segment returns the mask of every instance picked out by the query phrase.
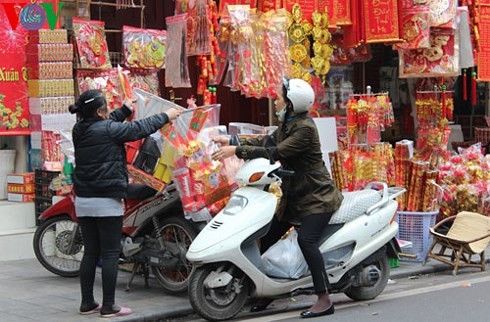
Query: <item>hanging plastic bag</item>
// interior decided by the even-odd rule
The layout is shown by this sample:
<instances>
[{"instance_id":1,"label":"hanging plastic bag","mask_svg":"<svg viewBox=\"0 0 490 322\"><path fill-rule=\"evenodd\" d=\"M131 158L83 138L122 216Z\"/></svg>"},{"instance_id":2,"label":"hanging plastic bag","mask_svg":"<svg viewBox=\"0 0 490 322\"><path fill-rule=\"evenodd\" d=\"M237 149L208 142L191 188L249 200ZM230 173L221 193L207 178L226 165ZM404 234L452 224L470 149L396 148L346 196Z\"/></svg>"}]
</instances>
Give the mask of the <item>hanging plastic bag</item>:
<instances>
[{"instance_id":1,"label":"hanging plastic bag","mask_svg":"<svg viewBox=\"0 0 490 322\"><path fill-rule=\"evenodd\" d=\"M286 238L280 240L269 248L262 256L262 260L264 264L264 269L266 274L273 277L297 279L302 277L308 271L308 267L298 243L298 235L296 230L292 230Z\"/></svg>"}]
</instances>

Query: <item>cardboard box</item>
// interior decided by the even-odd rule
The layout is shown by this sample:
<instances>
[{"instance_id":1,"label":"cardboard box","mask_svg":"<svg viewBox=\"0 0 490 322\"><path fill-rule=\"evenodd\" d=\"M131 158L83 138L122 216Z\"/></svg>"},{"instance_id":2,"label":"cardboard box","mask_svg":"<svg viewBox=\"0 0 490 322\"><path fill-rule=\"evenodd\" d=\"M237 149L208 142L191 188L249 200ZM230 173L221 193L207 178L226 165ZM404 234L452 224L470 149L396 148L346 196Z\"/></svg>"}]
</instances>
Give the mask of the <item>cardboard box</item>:
<instances>
[{"instance_id":1,"label":"cardboard box","mask_svg":"<svg viewBox=\"0 0 490 322\"><path fill-rule=\"evenodd\" d=\"M76 115L69 113L60 113L56 114L42 114L44 115L30 114L29 117L30 127L31 131L35 132L44 131L53 131L72 130L76 122Z\"/></svg>"},{"instance_id":2,"label":"cardboard box","mask_svg":"<svg viewBox=\"0 0 490 322\"><path fill-rule=\"evenodd\" d=\"M41 115L35 114L30 114L29 117L29 127L31 131L36 131L40 133L41 130L42 132L42 122ZM40 140L39 141L40 143Z\"/></svg>"},{"instance_id":3,"label":"cardboard box","mask_svg":"<svg viewBox=\"0 0 490 322\"><path fill-rule=\"evenodd\" d=\"M13 202L33 202L35 199L35 194L22 194L12 193L8 193L7 196L7 200Z\"/></svg>"},{"instance_id":4,"label":"cardboard box","mask_svg":"<svg viewBox=\"0 0 490 322\"><path fill-rule=\"evenodd\" d=\"M7 184L7 189L8 193L19 194L30 194L35 193L35 186L32 182L31 184Z\"/></svg>"},{"instance_id":5,"label":"cardboard box","mask_svg":"<svg viewBox=\"0 0 490 322\"><path fill-rule=\"evenodd\" d=\"M69 112L68 108L70 105L75 103L75 96L64 96L62 97L53 97L35 98L33 97L29 98L29 110L31 114L39 115L42 114L54 114L67 113Z\"/></svg>"},{"instance_id":6,"label":"cardboard box","mask_svg":"<svg viewBox=\"0 0 490 322\"><path fill-rule=\"evenodd\" d=\"M22 173L8 174L7 177L7 184L21 184L19 185L34 184L35 182L35 177L33 172L28 172L30 173Z\"/></svg>"},{"instance_id":7,"label":"cardboard box","mask_svg":"<svg viewBox=\"0 0 490 322\"><path fill-rule=\"evenodd\" d=\"M62 43L64 44L54 43L56 44L30 44L26 45L26 60L27 64L39 62L59 62L64 61L73 62L73 44Z\"/></svg>"},{"instance_id":8,"label":"cardboard box","mask_svg":"<svg viewBox=\"0 0 490 322\"><path fill-rule=\"evenodd\" d=\"M28 32L28 39L29 43L35 44L58 43L68 43L68 34L66 29L57 29L53 30L47 29L40 29L38 30L33 30Z\"/></svg>"},{"instance_id":9,"label":"cardboard box","mask_svg":"<svg viewBox=\"0 0 490 322\"><path fill-rule=\"evenodd\" d=\"M31 62L27 65L28 79L65 79L73 77L73 62Z\"/></svg>"},{"instance_id":10,"label":"cardboard box","mask_svg":"<svg viewBox=\"0 0 490 322\"><path fill-rule=\"evenodd\" d=\"M28 96L31 97L41 98L46 97L55 97L70 96L74 96L74 79L54 79L52 80L28 80Z\"/></svg>"}]
</instances>

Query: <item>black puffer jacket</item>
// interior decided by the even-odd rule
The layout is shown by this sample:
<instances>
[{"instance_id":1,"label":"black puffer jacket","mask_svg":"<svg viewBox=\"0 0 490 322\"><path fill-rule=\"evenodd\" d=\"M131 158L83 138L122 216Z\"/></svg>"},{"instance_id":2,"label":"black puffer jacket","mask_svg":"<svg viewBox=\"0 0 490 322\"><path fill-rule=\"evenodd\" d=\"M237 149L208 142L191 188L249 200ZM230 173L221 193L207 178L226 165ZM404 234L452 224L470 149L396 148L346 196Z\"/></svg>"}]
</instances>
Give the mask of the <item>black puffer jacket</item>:
<instances>
[{"instance_id":1,"label":"black puffer jacket","mask_svg":"<svg viewBox=\"0 0 490 322\"><path fill-rule=\"evenodd\" d=\"M155 132L169 121L168 116L163 113L140 120L122 123L132 112L128 107L124 106L111 113L108 121L95 118L86 119L79 122L73 127L73 139L75 150L75 159L76 165L73 177L75 195L82 197L94 197L127 198L128 175L126 164L126 157L124 143L134 141L146 137Z\"/></svg>"}]
</instances>

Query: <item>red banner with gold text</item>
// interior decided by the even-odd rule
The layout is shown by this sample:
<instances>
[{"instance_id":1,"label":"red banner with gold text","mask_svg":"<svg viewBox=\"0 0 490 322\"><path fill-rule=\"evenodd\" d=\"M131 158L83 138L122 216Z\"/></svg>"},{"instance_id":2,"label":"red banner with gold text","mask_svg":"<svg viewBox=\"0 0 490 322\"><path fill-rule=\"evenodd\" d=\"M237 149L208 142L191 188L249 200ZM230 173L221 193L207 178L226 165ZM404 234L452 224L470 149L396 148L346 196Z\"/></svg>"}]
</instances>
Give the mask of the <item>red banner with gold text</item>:
<instances>
[{"instance_id":1,"label":"red banner with gold text","mask_svg":"<svg viewBox=\"0 0 490 322\"><path fill-rule=\"evenodd\" d=\"M336 0L338 1L334 1L334 2L336 6L336 19L337 25L352 25L351 6L351 0Z\"/></svg>"},{"instance_id":2,"label":"red banner with gold text","mask_svg":"<svg viewBox=\"0 0 490 322\"><path fill-rule=\"evenodd\" d=\"M337 8L336 4L334 0L318 0L318 10L319 12L323 12L327 11L329 20L329 28L334 29L337 27Z\"/></svg>"},{"instance_id":3,"label":"red banner with gold text","mask_svg":"<svg viewBox=\"0 0 490 322\"><path fill-rule=\"evenodd\" d=\"M479 37L477 57L478 75L478 81L490 81L490 64L487 63L490 61L490 6L478 6L477 11Z\"/></svg>"},{"instance_id":4,"label":"red banner with gold text","mask_svg":"<svg viewBox=\"0 0 490 322\"><path fill-rule=\"evenodd\" d=\"M14 31L12 29L3 6L0 6L0 135L27 135L30 133L29 128L29 114L27 94L27 71L25 65L25 47L27 40L27 32L19 23Z\"/></svg>"},{"instance_id":5,"label":"red banner with gold text","mask_svg":"<svg viewBox=\"0 0 490 322\"><path fill-rule=\"evenodd\" d=\"M373 43L394 42L399 41L399 33L398 10L397 0L375 0L371 1L364 1L364 8L363 16L365 20L365 27L366 43Z\"/></svg>"}]
</instances>

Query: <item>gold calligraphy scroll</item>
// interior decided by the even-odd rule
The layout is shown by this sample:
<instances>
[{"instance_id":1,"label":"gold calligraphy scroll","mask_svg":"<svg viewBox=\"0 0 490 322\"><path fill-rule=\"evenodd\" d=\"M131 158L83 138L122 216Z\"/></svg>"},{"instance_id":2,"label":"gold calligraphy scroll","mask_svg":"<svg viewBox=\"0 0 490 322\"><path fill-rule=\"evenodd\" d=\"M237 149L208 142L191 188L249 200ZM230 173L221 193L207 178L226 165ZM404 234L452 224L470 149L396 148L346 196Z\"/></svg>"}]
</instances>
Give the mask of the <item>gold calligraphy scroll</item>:
<instances>
[{"instance_id":1,"label":"gold calligraphy scroll","mask_svg":"<svg viewBox=\"0 0 490 322\"><path fill-rule=\"evenodd\" d=\"M370 1L364 1L364 13L365 27L366 43L374 43L397 42L401 41L399 37L399 29L398 8L396 0L374 0Z\"/></svg>"}]
</instances>

